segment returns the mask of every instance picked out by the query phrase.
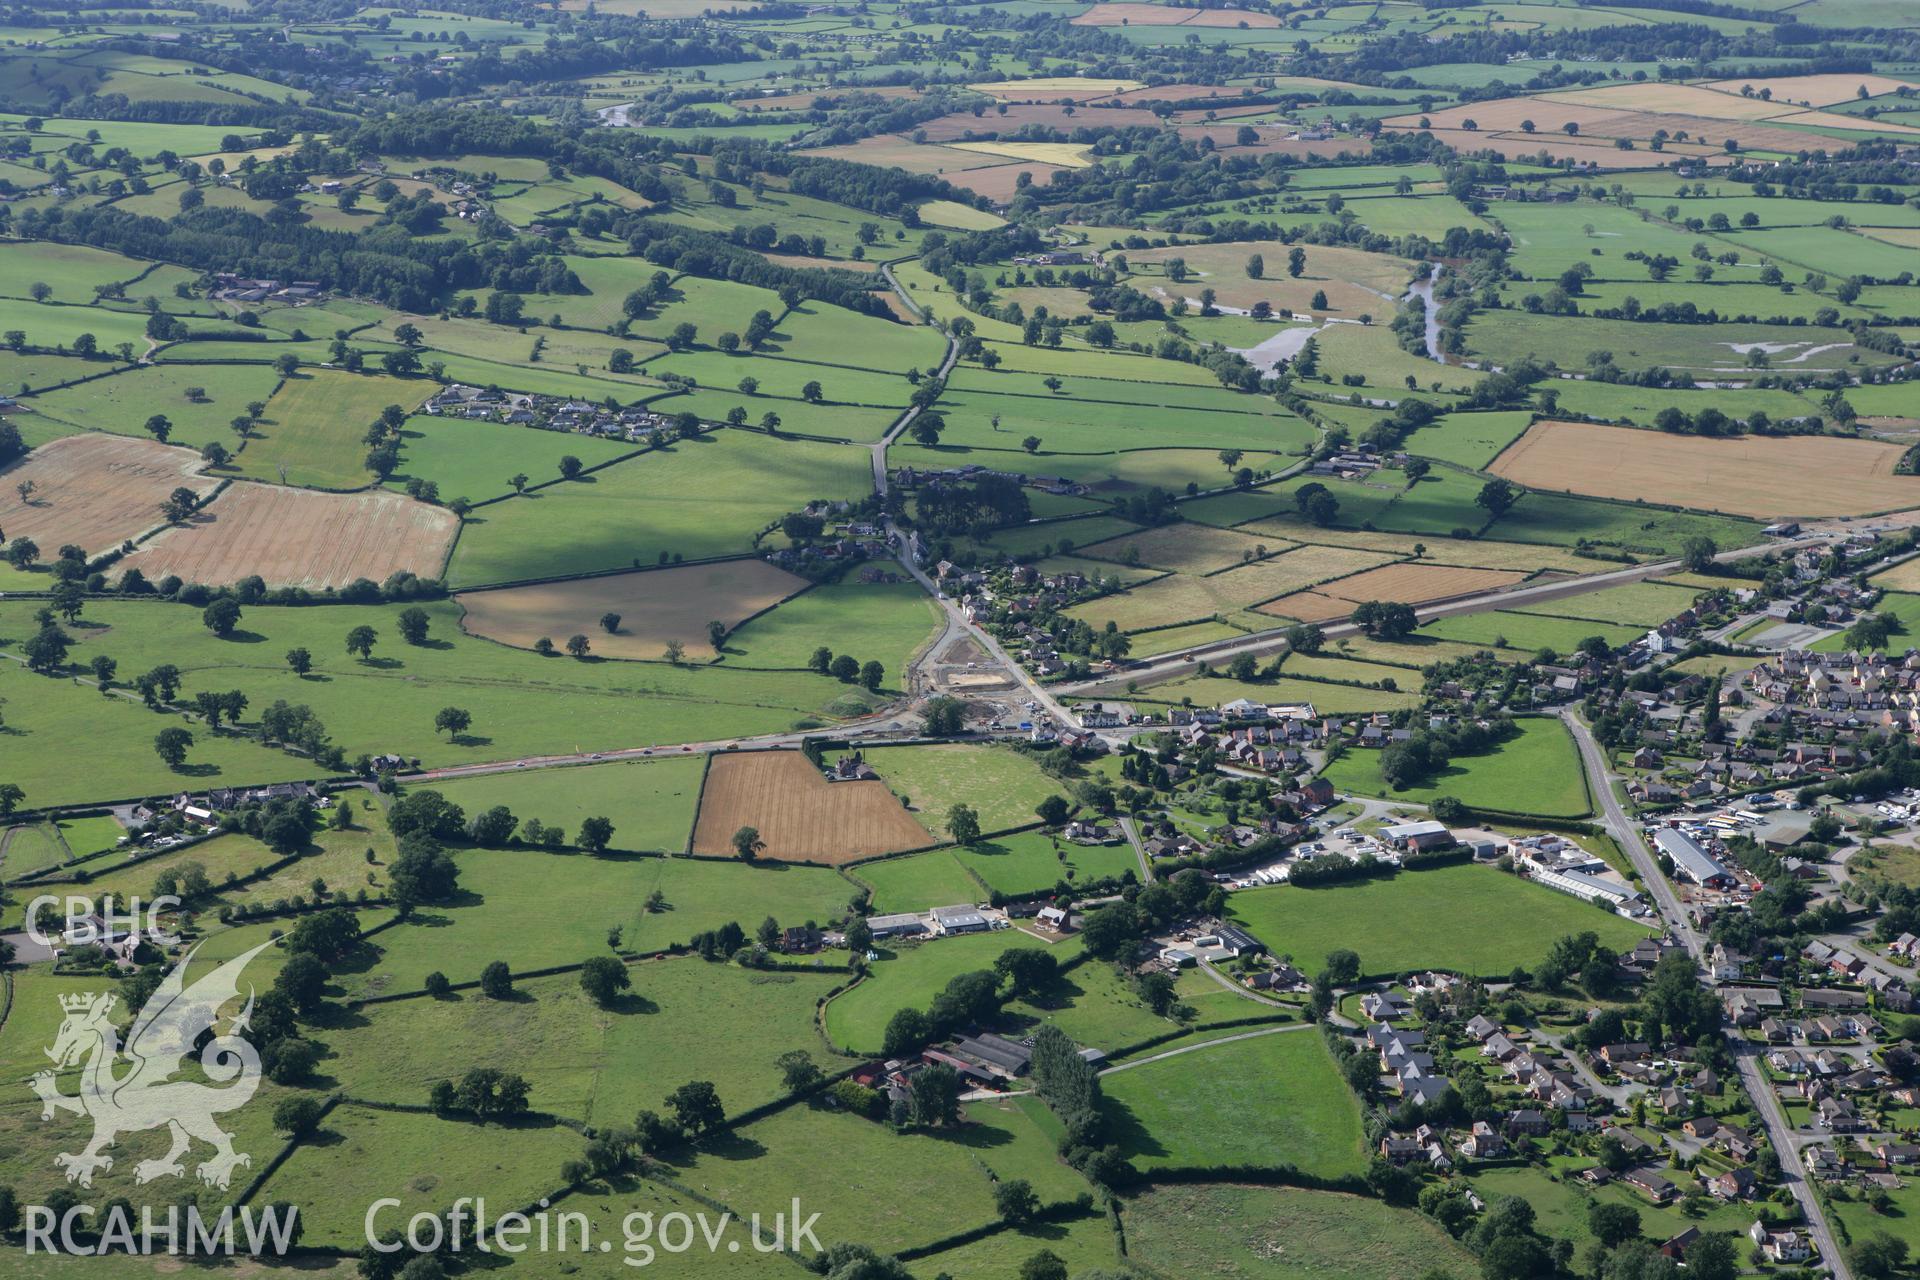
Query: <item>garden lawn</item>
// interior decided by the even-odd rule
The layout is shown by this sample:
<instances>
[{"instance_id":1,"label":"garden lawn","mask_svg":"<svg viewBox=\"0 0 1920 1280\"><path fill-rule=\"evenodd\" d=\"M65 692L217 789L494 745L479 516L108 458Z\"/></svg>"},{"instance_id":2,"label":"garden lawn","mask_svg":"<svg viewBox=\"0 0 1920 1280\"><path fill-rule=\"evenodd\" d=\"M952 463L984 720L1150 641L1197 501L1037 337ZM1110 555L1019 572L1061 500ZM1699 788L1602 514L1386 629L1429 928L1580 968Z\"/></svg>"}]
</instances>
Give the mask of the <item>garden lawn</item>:
<instances>
[{"instance_id":1,"label":"garden lawn","mask_svg":"<svg viewBox=\"0 0 1920 1280\"><path fill-rule=\"evenodd\" d=\"M895 794L908 801L917 818L935 835L944 835L948 809L963 802L976 810L982 832L989 833L1038 823L1035 806L1048 795L1065 792L1065 785L1048 776L1033 759L1007 747L966 744L865 748L861 755Z\"/></svg>"},{"instance_id":2,"label":"garden lawn","mask_svg":"<svg viewBox=\"0 0 1920 1280\"><path fill-rule=\"evenodd\" d=\"M576 838L584 818L599 816L613 821L613 849L646 852L685 852L690 837L705 764L703 756L675 756L652 761L625 761L497 774L408 786L407 791L435 790L463 808L469 818L498 805L506 805L522 823L533 817L547 826L562 826L570 839Z\"/></svg>"},{"instance_id":3,"label":"garden lawn","mask_svg":"<svg viewBox=\"0 0 1920 1280\"><path fill-rule=\"evenodd\" d=\"M1572 738L1556 719L1522 718L1515 721L1520 734L1479 756L1459 756L1420 784L1393 789L1379 776L1380 751L1352 748L1327 768L1324 775L1341 791L1425 804L1445 795L1457 798L1472 807L1553 817L1581 817L1592 811L1584 776Z\"/></svg>"},{"instance_id":4,"label":"garden lawn","mask_svg":"<svg viewBox=\"0 0 1920 1280\"><path fill-rule=\"evenodd\" d=\"M1007 930L932 939L915 943L881 945L882 957L866 980L831 1000L825 1010L825 1025L829 1040L843 1049L863 1053L881 1052L887 1023L897 1010L909 1007L924 1010L951 979L963 973L992 969L997 956L1010 948L1047 946L1041 939L1017 930Z\"/></svg>"},{"instance_id":5,"label":"garden lawn","mask_svg":"<svg viewBox=\"0 0 1920 1280\"><path fill-rule=\"evenodd\" d=\"M1363 972L1375 975L1399 974L1429 967L1487 977L1504 977L1516 966L1534 966L1558 937L1591 929L1610 945L1630 948L1648 929L1574 898L1484 866L1468 864L1405 872L1387 878L1312 888L1280 886L1242 891L1229 896L1230 915L1277 954L1292 954L1303 971L1316 973L1328 951L1345 948L1359 951ZM1383 919L1396 922L1391 930L1378 927Z\"/></svg>"},{"instance_id":6,"label":"garden lawn","mask_svg":"<svg viewBox=\"0 0 1920 1280\"><path fill-rule=\"evenodd\" d=\"M853 499L864 494L870 482L870 460L864 449L725 431L639 456L571 482L481 509L469 518L452 555L449 576L456 585L466 586L656 563L663 554L695 559L750 551L757 535L781 517L817 498Z\"/></svg>"},{"instance_id":7,"label":"garden lawn","mask_svg":"<svg viewBox=\"0 0 1920 1280\"><path fill-rule=\"evenodd\" d=\"M1359 1105L1340 1074L1321 1035L1311 1027L1299 1027L1205 1047L1109 1073L1102 1080L1112 1138L1141 1169L1234 1165L1270 1167L1285 1164L1316 1177L1352 1176L1365 1170Z\"/></svg>"},{"instance_id":8,"label":"garden lawn","mask_svg":"<svg viewBox=\"0 0 1920 1280\"><path fill-rule=\"evenodd\" d=\"M127 830L111 816L98 816L63 818L57 824L66 847L76 858L115 849Z\"/></svg>"}]
</instances>

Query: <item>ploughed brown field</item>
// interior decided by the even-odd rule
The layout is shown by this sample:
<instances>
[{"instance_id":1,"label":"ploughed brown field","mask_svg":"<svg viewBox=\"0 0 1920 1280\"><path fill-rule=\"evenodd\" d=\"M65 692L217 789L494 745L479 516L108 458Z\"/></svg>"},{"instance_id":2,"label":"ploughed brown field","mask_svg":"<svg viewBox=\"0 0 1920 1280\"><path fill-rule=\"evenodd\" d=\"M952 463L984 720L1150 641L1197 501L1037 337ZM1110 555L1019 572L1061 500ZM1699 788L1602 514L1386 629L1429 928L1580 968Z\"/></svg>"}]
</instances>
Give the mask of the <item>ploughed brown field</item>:
<instances>
[{"instance_id":1,"label":"ploughed brown field","mask_svg":"<svg viewBox=\"0 0 1920 1280\"><path fill-rule=\"evenodd\" d=\"M121 563L138 568L152 581L173 574L186 581L222 586L257 573L270 586L293 585L316 589L343 586L361 577L378 583L397 571L408 571L422 577L439 577L459 523L451 512L395 493L380 491L339 494L242 481L234 483L184 525L161 533Z\"/></svg>"},{"instance_id":2,"label":"ploughed brown field","mask_svg":"<svg viewBox=\"0 0 1920 1280\"><path fill-rule=\"evenodd\" d=\"M40 547L43 559L53 560L60 545L77 545L90 554L101 554L163 522L160 503L177 488L186 487L203 496L218 484L215 478L197 473L202 461L193 451L143 439L91 432L52 440L0 472L0 528L9 540L28 538ZM19 493L21 485L32 485L24 502Z\"/></svg>"},{"instance_id":3,"label":"ploughed brown field","mask_svg":"<svg viewBox=\"0 0 1920 1280\"><path fill-rule=\"evenodd\" d=\"M594 655L630 659L662 659L668 641L680 641L688 658L707 659L716 656L709 642L708 622L721 621L731 628L805 588L807 581L759 559L739 560L459 594L456 598L466 612L461 626L469 633L527 649L544 636L560 647L572 634L588 635ZM617 632L608 633L600 621L608 613L621 615Z\"/></svg>"},{"instance_id":4,"label":"ploughed brown field","mask_svg":"<svg viewBox=\"0 0 1920 1280\"><path fill-rule=\"evenodd\" d=\"M758 829L763 845L759 858L841 864L890 852L927 846L933 841L881 781L831 782L797 750L720 754L713 758L702 796L692 844L695 854L733 856L733 835L745 825Z\"/></svg>"},{"instance_id":5,"label":"ploughed brown field","mask_svg":"<svg viewBox=\"0 0 1920 1280\"><path fill-rule=\"evenodd\" d=\"M1906 447L1897 443L1817 436L1708 438L1581 423L1545 421L1536 423L1491 465L1494 472L1529 487L1627 500L1639 499L1697 509L1766 517L1862 514L1920 505L1920 477L1892 474Z\"/></svg>"}]
</instances>

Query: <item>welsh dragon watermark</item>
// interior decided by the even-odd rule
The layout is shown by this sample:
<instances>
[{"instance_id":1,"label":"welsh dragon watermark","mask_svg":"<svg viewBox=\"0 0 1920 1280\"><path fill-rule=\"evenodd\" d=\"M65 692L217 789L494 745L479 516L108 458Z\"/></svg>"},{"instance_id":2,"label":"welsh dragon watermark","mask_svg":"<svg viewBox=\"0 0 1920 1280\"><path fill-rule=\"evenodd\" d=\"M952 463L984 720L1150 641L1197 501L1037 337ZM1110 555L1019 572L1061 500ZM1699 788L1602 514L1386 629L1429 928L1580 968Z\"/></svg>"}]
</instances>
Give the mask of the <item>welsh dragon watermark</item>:
<instances>
[{"instance_id":1,"label":"welsh dragon watermark","mask_svg":"<svg viewBox=\"0 0 1920 1280\"><path fill-rule=\"evenodd\" d=\"M196 1167L198 1178L211 1188L227 1189L237 1168L251 1165L251 1157L234 1149L233 1138L214 1118L245 1105L257 1090L262 1070L258 1053L243 1036L255 1004L250 986L243 1009L198 1051L198 1062L210 1084L173 1079L204 1034L215 1029L222 1008L239 996L240 974L269 941L229 960L189 984L186 976L199 947L182 957L140 1010L123 1043L110 1017L117 997L103 992L59 996L65 1017L47 1054L55 1066L32 1077L32 1087L43 1103L41 1119L49 1122L62 1112L93 1119L93 1136L81 1151L58 1153L54 1161L71 1183L91 1188L96 1173L111 1170L114 1160L107 1152L121 1135L166 1127L172 1144L164 1156L139 1162L134 1170L136 1184L185 1175L183 1160L197 1141L212 1148L212 1154ZM79 1092L70 1095L59 1091L57 1072L80 1065Z\"/></svg>"}]
</instances>

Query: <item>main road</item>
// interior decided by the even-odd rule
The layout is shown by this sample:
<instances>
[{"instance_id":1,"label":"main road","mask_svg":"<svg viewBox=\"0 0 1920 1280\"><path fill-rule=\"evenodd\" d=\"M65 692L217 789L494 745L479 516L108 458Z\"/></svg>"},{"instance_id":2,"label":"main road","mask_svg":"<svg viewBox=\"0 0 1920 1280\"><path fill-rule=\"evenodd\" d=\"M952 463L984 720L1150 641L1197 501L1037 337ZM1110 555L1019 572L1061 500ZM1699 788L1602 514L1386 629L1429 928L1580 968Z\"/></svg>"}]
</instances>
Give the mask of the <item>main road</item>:
<instances>
[{"instance_id":1,"label":"main road","mask_svg":"<svg viewBox=\"0 0 1920 1280\"><path fill-rule=\"evenodd\" d=\"M1703 943L1642 833L1620 803L1614 790L1615 777L1603 751L1586 724L1569 710L1560 714L1577 744L1607 828L1628 855L1668 927L1698 965L1703 959ZM1746 1090L1758 1110L1782 1169L1782 1180L1794 1196L1822 1257L1837 1280L1851 1280L1850 1272L1823 1211L1811 1188L1797 1135L1759 1063L1759 1048L1730 1027L1725 1036Z\"/></svg>"}]
</instances>

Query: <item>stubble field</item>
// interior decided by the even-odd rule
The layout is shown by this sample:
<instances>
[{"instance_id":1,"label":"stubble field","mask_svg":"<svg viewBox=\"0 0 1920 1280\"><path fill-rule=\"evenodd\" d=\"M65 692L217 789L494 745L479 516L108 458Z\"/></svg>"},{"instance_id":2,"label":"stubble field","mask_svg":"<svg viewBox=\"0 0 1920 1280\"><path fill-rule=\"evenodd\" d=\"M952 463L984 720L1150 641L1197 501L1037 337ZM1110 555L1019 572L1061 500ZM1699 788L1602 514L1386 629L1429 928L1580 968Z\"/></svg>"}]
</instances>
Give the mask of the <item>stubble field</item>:
<instances>
[{"instance_id":1,"label":"stubble field","mask_svg":"<svg viewBox=\"0 0 1920 1280\"><path fill-rule=\"evenodd\" d=\"M340 587L360 577L377 582L400 570L431 578L439 577L459 521L451 512L387 491L345 495L241 482L231 486L187 524L164 532L123 561L127 567L138 567L152 581L174 574L186 581L223 586L257 573L271 586Z\"/></svg>"},{"instance_id":2,"label":"stubble field","mask_svg":"<svg viewBox=\"0 0 1920 1280\"><path fill-rule=\"evenodd\" d=\"M726 856L734 854L732 838L741 827L754 826L764 844L759 856L775 860L804 860L837 864L932 843L928 836L881 782L829 782L804 756L794 750L715 756L706 781L692 842L695 854Z\"/></svg>"}]
</instances>

